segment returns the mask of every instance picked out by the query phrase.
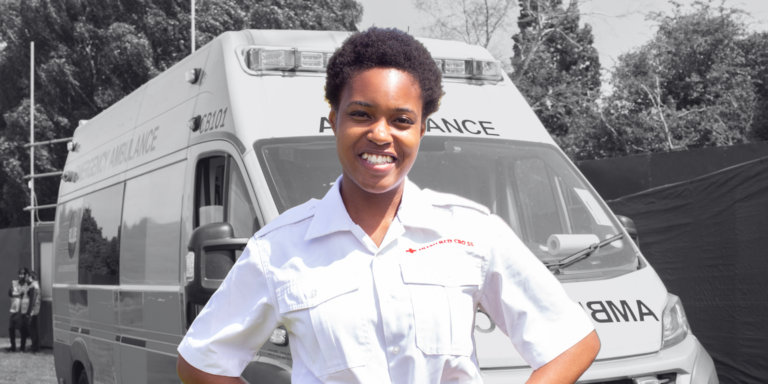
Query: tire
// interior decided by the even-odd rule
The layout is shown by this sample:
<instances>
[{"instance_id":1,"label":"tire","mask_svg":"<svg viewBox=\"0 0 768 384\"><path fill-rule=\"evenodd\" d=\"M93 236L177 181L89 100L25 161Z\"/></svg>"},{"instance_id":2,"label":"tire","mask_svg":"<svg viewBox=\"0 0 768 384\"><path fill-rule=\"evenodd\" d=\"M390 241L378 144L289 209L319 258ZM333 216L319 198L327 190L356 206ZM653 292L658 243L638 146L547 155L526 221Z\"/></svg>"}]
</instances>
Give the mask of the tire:
<instances>
[{"instance_id":1,"label":"tire","mask_svg":"<svg viewBox=\"0 0 768 384\"><path fill-rule=\"evenodd\" d=\"M77 381L77 384L89 384L88 378L86 373L84 369L80 374Z\"/></svg>"}]
</instances>

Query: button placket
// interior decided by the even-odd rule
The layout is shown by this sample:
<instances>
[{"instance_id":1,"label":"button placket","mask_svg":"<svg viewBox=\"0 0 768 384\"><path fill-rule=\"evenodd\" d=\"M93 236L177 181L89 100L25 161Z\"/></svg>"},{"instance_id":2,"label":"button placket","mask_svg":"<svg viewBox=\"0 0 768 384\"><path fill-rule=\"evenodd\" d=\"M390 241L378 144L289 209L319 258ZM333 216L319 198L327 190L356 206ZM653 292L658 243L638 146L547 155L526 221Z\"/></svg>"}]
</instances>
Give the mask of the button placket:
<instances>
[{"instance_id":1,"label":"button placket","mask_svg":"<svg viewBox=\"0 0 768 384\"><path fill-rule=\"evenodd\" d=\"M393 276L399 276L397 265L389 261L385 258L374 258L372 265L373 274L376 292L379 299L379 309L382 314L388 314L392 315L401 312L397 302L391 300L393 289ZM401 347L397 345L403 341L402 330L399 329L399 323L396 316L387 321L388 316L384 315L384 320L382 325L385 339L385 344L390 346L389 351L391 352L389 364L393 364L393 355L399 355L401 351Z\"/></svg>"}]
</instances>

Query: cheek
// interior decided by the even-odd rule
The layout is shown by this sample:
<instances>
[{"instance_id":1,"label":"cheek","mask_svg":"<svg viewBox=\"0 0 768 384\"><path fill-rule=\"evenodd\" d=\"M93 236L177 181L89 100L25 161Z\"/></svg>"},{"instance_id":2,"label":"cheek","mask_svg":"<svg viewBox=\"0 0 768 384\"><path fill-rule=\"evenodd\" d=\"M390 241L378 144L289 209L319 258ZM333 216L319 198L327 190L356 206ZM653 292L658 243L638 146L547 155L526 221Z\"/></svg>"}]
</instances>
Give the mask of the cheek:
<instances>
[{"instance_id":1,"label":"cheek","mask_svg":"<svg viewBox=\"0 0 768 384\"><path fill-rule=\"evenodd\" d=\"M409 160L413 161L417 155L420 143L420 135L414 134L409 133L408 135L404 135L399 138L399 148L402 154L410 158Z\"/></svg>"}]
</instances>

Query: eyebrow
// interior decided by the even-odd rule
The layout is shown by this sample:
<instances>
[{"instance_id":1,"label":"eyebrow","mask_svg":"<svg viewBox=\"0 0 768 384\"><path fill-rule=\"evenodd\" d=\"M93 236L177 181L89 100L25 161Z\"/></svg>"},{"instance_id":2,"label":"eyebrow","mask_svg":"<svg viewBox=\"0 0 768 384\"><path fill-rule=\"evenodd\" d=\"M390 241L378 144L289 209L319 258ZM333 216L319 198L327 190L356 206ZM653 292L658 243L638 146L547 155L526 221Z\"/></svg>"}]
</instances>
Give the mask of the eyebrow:
<instances>
[{"instance_id":1,"label":"eyebrow","mask_svg":"<svg viewBox=\"0 0 768 384\"><path fill-rule=\"evenodd\" d=\"M365 107L372 107L374 106L370 103L363 101L352 101L346 106L355 105L359 105ZM411 109L403 107L399 107L395 109L398 112L406 112L416 114L414 113L416 112Z\"/></svg>"},{"instance_id":2,"label":"eyebrow","mask_svg":"<svg viewBox=\"0 0 768 384\"><path fill-rule=\"evenodd\" d=\"M367 102L361 101L352 101L346 106L354 105L358 105L366 107L373 107L373 105Z\"/></svg>"}]
</instances>

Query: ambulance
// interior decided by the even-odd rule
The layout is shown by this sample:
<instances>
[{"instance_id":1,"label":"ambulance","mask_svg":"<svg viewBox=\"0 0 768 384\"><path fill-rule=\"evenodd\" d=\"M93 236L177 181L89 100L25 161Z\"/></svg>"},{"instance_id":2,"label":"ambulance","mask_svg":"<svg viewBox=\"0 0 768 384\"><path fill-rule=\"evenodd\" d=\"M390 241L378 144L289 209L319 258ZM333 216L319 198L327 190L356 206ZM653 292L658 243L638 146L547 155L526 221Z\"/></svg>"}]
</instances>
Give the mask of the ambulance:
<instances>
[{"instance_id":1,"label":"ambulance","mask_svg":"<svg viewBox=\"0 0 768 384\"><path fill-rule=\"evenodd\" d=\"M193 320L219 285L253 233L285 211L308 200L322 198L341 173L324 97L325 69L330 56L350 34L345 32L249 30L225 33L76 129L60 184L54 234L53 289L54 354L58 383L179 383L176 371L177 347ZM713 361L689 328L681 300L667 290L626 229L552 139L498 63L485 48L452 41L421 39L443 74L444 95L439 111L427 119L427 131L409 178L420 187L460 195L484 205L506 221L592 319L602 344L598 357L579 382L622 384L718 384ZM505 336L482 311L477 311L474 336L477 357L486 383L524 383L532 371ZM242 375L250 383L289 383L291 370L290 333L278 327Z\"/></svg>"}]
</instances>

